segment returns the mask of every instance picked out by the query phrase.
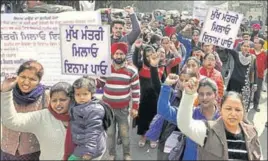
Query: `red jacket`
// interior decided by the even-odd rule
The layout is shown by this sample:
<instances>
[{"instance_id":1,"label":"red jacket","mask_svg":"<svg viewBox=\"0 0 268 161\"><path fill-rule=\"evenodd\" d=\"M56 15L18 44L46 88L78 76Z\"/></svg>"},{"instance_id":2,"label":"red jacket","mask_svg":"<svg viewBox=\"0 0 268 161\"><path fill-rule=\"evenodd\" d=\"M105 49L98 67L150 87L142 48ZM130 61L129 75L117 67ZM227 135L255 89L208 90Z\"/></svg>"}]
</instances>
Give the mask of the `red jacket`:
<instances>
[{"instance_id":1,"label":"red jacket","mask_svg":"<svg viewBox=\"0 0 268 161\"><path fill-rule=\"evenodd\" d=\"M256 56L256 60L257 72L257 77L263 79L264 77L264 72L267 68L268 63L267 65L267 63L268 59L267 54L265 50L263 50L257 55L255 50L254 49L250 49L250 51L249 52L254 55Z\"/></svg>"},{"instance_id":2,"label":"red jacket","mask_svg":"<svg viewBox=\"0 0 268 161\"><path fill-rule=\"evenodd\" d=\"M175 27L167 26L166 28L165 26L164 32L165 30L165 35L169 37L173 34L176 33L176 28Z\"/></svg>"},{"instance_id":3,"label":"red jacket","mask_svg":"<svg viewBox=\"0 0 268 161\"><path fill-rule=\"evenodd\" d=\"M210 71L209 72L206 68L202 67L201 67L199 71L200 74L209 78L215 81L217 85L218 89L218 97L219 99L223 97L224 93L224 83L223 78L221 74L218 70L214 69Z\"/></svg>"}]
</instances>

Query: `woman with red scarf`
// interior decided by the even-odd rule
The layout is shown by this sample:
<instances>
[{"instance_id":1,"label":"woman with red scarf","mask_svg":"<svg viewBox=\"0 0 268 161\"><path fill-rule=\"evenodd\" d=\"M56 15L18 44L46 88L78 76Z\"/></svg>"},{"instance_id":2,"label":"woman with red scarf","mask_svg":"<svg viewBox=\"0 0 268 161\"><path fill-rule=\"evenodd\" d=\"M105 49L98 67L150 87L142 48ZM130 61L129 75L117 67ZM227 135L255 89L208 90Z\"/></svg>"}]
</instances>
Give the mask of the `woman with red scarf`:
<instances>
[{"instance_id":1,"label":"woman with red scarf","mask_svg":"<svg viewBox=\"0 0 268 161\"><path fill-rule=\"evenodd\" d=\"M50 94L50 103L48 108L41 110L33 112L23 113L18 113L15 109L13 101L13 93L12 95L13 88L16 83L16 77L10 77L5 79L1 87L1 103L2 121L5 126L13 130L32 133L37 137L40 144L41 154L39 160L63 160L64 150L68 156L68 152L72 152L72 146L64 148L65 142L66 132L69 127L69 120L70 120L68 112L71 99L70 98L71 85L68 83L60 82L51 87ZM66 139L66 142L72 142L72 140ZM69 156L64 157L66 158Z\"/></svg>"},{"instance_id":2,"label":"woman with red scarf","mask_svg":"<svg viewBox=\"0 0 268 161\"><path fill-rule=\"evenodd\" d=\"M215 81L217 85L218 89L218 99L217 99L219 104L220 104L220 100L223 96L224 92L224 84L223 79L221 73L217 70L215 69L216 61L216 56L213 54L207 54L204 56L203 67L201 67L199 72L200 74L209 78Z\"/></svg>"}]
</instances>

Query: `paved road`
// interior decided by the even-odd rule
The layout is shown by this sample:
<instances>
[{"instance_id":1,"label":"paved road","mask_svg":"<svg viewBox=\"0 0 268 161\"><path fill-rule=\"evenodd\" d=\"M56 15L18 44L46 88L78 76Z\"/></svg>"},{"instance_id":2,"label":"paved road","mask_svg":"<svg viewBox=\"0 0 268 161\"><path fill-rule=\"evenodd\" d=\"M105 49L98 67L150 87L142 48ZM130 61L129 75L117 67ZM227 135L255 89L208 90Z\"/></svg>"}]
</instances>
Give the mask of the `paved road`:
<instances>
[{"instance_id":1,"label":"paved road","mask_svg":"<svg viewBox=\"0 0 268 161\"><path fill-rule=\"evenodd\" d=\"M248 119L253 122L257 129L259 135L262 148L263 158L265 160L267 160L267 128L265 128L265 124L267 120L267 93L262 91L262 95L260 107L261 111L256 113L253 109L249 111L248 115ZM157 158L157 154L156 149L150 149L149 145L148 144L143 148L139 148L138 145L139 136L136 135L136 129L131 129L131 147L132 159L135 160L156 160ZM122 154L122 149L121 145L117 147L117 151L118 157L117 155L117 160L121 160L123 159ZM107 160L108 154L106 154L103 158L103 160Z\"/></svg>"}]
</instances>

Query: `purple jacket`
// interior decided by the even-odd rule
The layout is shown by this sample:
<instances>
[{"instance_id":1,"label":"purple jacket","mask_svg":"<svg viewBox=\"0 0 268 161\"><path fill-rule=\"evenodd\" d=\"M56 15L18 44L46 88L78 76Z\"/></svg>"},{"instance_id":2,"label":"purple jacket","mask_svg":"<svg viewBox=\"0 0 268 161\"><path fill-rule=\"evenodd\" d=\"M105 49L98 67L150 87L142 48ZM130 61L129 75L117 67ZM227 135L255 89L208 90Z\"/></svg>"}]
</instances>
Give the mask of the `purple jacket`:
<instances>
[{"instance_id":1,"label":"purple jacket","mask_svg":"<svg viewBox=\"0 0 268 161\"><path fill-rule=\"evenodd\" d=\"M71 122L70 120L71 125L71 129L73 142L77 145L75 149L74 150L73 155L78 156L76 157L81 157L86 154L88 154L94 158L101 156L105 151L106 149L106 142L107 136L105 131L103 127L103 119L105 114L104 107L95 101L97 100L95 99L94 99L86 104L78 105L71 105L70 110Z\"/></svg>"}]
</instances>

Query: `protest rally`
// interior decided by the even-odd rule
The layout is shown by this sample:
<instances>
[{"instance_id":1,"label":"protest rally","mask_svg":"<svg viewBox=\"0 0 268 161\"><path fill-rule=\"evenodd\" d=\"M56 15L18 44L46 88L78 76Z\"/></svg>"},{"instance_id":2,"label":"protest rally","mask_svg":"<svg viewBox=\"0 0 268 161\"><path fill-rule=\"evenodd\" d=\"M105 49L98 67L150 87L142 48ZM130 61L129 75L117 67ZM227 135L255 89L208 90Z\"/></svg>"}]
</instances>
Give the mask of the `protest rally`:
<instances>
[{"instance_id":1,"label":"protest rally","mask_svg":"<svg viewBox=\"0 0 268 161\"><path fill-rule=\"evenodd\" d=\"M177 160L267 160L267 87L268 75L267 36L268 30L267 1L78 1L13 0L15 1L1 1L1 160L21 160L25 161L38 160Z\"/></svg>"}]
</instances>

